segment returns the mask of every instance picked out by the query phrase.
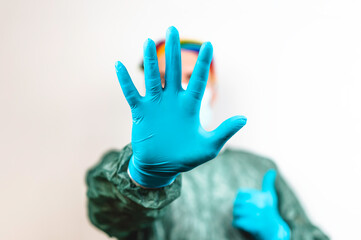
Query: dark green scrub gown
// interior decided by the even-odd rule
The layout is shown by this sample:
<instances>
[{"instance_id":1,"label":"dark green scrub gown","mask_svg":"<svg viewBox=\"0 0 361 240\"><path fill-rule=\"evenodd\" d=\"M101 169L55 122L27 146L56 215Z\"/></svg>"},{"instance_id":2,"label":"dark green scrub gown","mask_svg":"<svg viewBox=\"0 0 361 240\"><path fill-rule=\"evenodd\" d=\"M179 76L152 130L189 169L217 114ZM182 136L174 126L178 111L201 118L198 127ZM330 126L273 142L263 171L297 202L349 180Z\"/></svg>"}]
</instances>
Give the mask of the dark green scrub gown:
<instances>
[{"instance_id":1,"label":"dark green scrub gown","mask_svg":"<svg viewBox=\"0 0 361 240\"><path fill-rule=\"evenodd\" d=\"M277 169L274 163L270 160L248 152L237 150L227 149L219 154L216 158L188 172L180 174L171 185L163 188L151 190L138 187L130 179L127 172L128 163L132 153L131 145L127 145L120 151L111 151L104 155L100 162L87 172L88 200L88 211L90 220L95 226L108 234L119 239L155 239L159 240L168 239L176 240L185 239L209 240L214 239L220 240L225 239L253 239L251 235L232 227L232 214L233 204L238 188L255 188L260 189L265 172L271 168ZM291 229L291 239L316 240L329 239L326 235L311 223L296 197L279 173L275 185L278 193L280 214Z\"/></svg>"}]
</instances>

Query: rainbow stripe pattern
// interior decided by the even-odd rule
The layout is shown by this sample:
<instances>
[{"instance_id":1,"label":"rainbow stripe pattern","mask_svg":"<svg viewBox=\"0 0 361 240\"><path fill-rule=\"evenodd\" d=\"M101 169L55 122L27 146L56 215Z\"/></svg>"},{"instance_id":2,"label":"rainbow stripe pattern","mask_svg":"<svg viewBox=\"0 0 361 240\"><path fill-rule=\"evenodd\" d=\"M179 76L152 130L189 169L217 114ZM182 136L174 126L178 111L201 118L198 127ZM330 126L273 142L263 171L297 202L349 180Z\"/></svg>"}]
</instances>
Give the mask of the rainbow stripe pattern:
<instances>
[{"instance_id":1,"label":"rainbow stripe pattern","mask_svg":"<svg viewBox=\"0 0 361 240\"><path fill-rule=\"evenodd\" d=\"M180 42L181 49L192 51L196 52L198 54L200 50L202 43L202 42L194 40L191 40L181 39ZM165 40L161 40L156 43L156 48L158 58L159 57L165 54ZM214 59L212 59L210 67L210 72L214 72ZM144 68L143 63L142 61L141 68L145 69Z\"/></svg>"}]
</instances>

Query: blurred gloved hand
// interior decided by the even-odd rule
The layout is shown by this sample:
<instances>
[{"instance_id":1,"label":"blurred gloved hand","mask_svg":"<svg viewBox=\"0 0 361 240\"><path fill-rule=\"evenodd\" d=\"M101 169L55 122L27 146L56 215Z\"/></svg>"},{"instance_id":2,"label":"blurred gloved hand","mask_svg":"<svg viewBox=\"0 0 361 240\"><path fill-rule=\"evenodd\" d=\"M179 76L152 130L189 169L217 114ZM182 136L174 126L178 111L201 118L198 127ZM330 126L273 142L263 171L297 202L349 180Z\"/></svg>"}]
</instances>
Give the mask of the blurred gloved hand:
<instances>
[{"instance_id":1,"label":"blurred gloved hand","mask_svg":"<svg viewBox=\"0 0 361 240\"><path fill-rule=\"evenodd\" d=\"M233 226L248 232L252 234L257 239L290 239L290 230L288 226L278 213L278 200L274 185L276 174L275 170L271 169L265 174L262 186L262 190L248 189L240 189L237 194L234 204L233 215Z\"/></svg>"},{"instance_id":2,"label":"blurred gloved hand","mask_svg":"<svg viewBox=\"0 0 361 240\"><path fill-rule=\"evenodd\" d=\"M202 45L191 79L186 90L181 88L181 51L178 31L174 27L170 27L167 32L165 46L166 62L165 85L162 89L155 44L149 38L144 45L144 66L146 93L144 97L140 96L131 79L125 67L120 62L116 62L116 71L122 89L131 109L133 122L132 133L132 142L133 154L128 167L128 172L133 181L146 188L158 188L171 184L179 173L190 170L201 164L216 157L223 145L241 128L246 124L246 117L236 116L225 121L216 129L210 132L205 131L200 124L199 115L202 97L206 86L213 50L211 43L207 42Z\"/></svg>"}]
</instances>

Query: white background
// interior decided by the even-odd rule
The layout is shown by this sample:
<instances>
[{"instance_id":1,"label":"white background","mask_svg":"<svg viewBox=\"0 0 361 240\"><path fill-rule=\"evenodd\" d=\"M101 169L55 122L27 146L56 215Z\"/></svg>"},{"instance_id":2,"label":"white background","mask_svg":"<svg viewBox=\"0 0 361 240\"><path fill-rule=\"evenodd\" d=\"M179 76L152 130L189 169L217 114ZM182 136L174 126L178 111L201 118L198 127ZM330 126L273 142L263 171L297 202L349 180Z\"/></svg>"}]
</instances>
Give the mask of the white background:
<instances>
[{"instance_id":1,"label":"white background","mask_svg":"<svg viewBox=\"0 0 361 240\"><path fill-rule=\"evenodd\" d=\"M53 1L1 0L0 9L0 148L0 190L0 239L107 239L106 235L91 226L86 215L86 201L85 172L108 149L122 147L130 141L131 127L130 111L116 79L113 62L120 60L126 65L139 89L143 88L143 78L138 66L142 58L142 45L147 36L156 40L164 37L168 26L177 26L181 37L212 41L219 81L219 99L216 111L216 124L234 114L242 114L248 117L248 124L231 140L230 144L273 158L298 195L311 219L334 239L355 239L359 234L361 223L360 195L361 145L360 83L361 79L361 9L359 1L164 1L88 1L73 0Z\"/></svg>"}]
</instances>

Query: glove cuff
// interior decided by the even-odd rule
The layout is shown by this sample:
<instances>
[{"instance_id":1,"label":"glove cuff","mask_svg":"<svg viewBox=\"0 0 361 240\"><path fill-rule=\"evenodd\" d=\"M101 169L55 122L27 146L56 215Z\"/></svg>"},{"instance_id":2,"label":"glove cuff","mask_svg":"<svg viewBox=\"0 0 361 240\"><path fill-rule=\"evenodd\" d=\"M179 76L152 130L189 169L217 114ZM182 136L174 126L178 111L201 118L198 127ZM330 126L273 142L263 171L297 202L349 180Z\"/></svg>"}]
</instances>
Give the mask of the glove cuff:
<instances>
[{"instance_id":1,"label":"glove cuff","mask_svg":"<svg viewBox=\"0 0 361 240\"><path fill-rule=\"evenodd\" d=\"M179 174L176 175L171 177L167 176L160 176L149 173L142 170L138 167L137 166L134 160L134 156L133 154L129 162L128 169L128 173L130 178L135 182L142 187L147 188L159 188L167 186L173 183L176 178Z\"/></svg>"},{"instance_id":2,"label":"glove cuff","mask_svg":"<svg viewBox=\"0 0 361 240\"><path fill-rule=\"evenodd\" d=\"M289 240L291 236L290 228L289 227L285 221L280 217L282 216L279 216L275 218L278 218L278 227L276 228L277 230L273 236L274 238L271 239L278 240Z\"/></svg>"}]
</instances>

